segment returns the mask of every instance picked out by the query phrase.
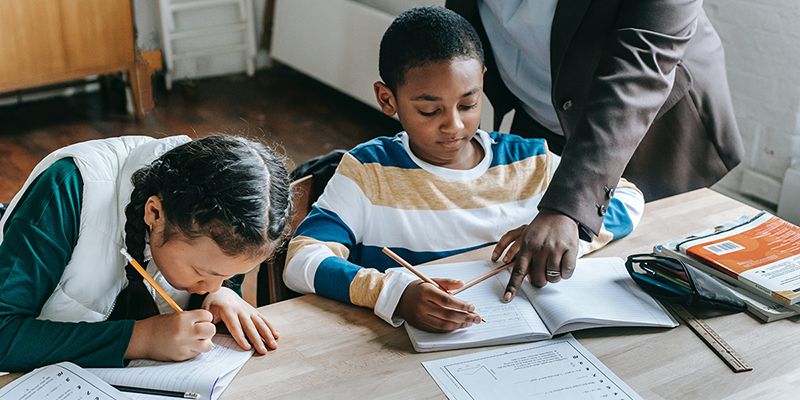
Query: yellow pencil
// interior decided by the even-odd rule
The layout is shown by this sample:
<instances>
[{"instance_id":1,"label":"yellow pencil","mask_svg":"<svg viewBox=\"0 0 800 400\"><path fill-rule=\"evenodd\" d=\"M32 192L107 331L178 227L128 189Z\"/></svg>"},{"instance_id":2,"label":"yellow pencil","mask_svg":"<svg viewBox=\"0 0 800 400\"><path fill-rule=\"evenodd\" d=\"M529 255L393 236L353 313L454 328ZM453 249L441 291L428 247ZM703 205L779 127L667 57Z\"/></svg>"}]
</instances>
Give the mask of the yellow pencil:
<instances>
[{"instance_id":1,"label":"yellow pencil","mask_svg":"<svg viewBox=\"0 0 800 400\"><path fill-rule=\"evenodd\" d=\"M120 249L120 252L127 260L158 293L176 312L182 312L183 310L145 270L125 249Z\"/></svg>"},{"instance_id":2,"label":"yellow pencil","mask_svg":"<svg viewBox=\"0 0 800 400\"><path fill-rule=\"evenodd\" d=\"M124 248L119 251L126 259L159 294L176 312L183 312L183 310L166 292L146 271ZM212 340L212 348L216 348L216 347Z\"/></svg>"}]
</instances>

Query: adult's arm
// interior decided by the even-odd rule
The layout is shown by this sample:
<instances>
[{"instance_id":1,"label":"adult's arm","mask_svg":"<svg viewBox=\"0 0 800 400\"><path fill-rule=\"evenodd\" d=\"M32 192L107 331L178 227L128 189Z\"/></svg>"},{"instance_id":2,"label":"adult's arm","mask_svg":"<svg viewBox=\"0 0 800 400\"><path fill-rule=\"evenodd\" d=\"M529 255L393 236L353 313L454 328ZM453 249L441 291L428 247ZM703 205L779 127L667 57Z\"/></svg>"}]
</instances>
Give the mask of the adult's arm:
<instances>
[{"instance_id":1,"label":"adult's arm","mask_svg":"<svg viewBox=\"0 0 800 400\"><path fill-rule=\"evenodd\" d=\"M632 155L672 91L676 68L695 30L703 2L695 0L632 0L621 2L614 25L591 82L591 87L583 105L565 109L558 104L557 111L569 136L562 155L562 161L540 205L540 209L550 209L566 215L578 222L583 238L599 232L605 210L611 197L609 190L615 187ZM581 114L574 116L569 112L579 110Z\"/></svg>"},{"instance_id":2,"label":"adult's arm","mask_svg":"<svg viewBox=\"0 0 800 400\"><path fill-rule=\"evenodd\" d=\"M4 226L4 237L0 247L0 371L26 371L48 364L68 360L84 367L124 367L124 356L133 330L133 321L64 323L36 319L42 307L56 287L70 258L78 237L82 188L80 173L70 158L55 163L34 181Z\"/></svg>"},{"instance_id":3,"label":"adult's arm","mask_svg":"<svg viewBox=\"0 0 800 400\"><path fill-rule=\"evenodd\" d=\"M506 296L510 298L516 291L515 283L527 274L533 283L555 282L572 274L578 251L577 235L587 240L598 234L615 187L633 153L672 91L676 68L696 28L702 2L693 0L633 0L621 2L612 31L594 74L585 104L556 108L568 137L559 167L539 206L540 212L522 234L520 248ZM545 276L547 270L562 272L560 276ZM580 111L576 118L571 118L570 111ZM558 10L553 24L560 23Z\"/></svg>"}]
</instances>

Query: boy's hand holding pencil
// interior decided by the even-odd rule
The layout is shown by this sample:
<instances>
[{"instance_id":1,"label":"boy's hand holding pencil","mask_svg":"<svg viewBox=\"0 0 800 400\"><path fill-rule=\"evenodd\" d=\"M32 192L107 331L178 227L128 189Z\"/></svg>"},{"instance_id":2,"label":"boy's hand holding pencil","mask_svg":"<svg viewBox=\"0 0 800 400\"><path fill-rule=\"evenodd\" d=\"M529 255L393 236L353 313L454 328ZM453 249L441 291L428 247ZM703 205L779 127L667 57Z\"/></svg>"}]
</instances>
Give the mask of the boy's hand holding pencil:
<instances>
[{"instance_id":1,"label":"boy's hand holding pencil","mask_svg":"<svg viewBox=\"0 0 800 400\"><path fill-rule=\"evenodd\" d=\"M384 252L406 268L410 270L421 279L410 283L402 295L395 312L397 316L404 318L410 324L420 329L433 332L447 332L468 327L474 324L482 322L481 317L475 311L475 306L451 295L450 291L457 290L465 285L462 281L447 279L430 279L408 263L385 247Z\"/></svg>"}]
</instances>

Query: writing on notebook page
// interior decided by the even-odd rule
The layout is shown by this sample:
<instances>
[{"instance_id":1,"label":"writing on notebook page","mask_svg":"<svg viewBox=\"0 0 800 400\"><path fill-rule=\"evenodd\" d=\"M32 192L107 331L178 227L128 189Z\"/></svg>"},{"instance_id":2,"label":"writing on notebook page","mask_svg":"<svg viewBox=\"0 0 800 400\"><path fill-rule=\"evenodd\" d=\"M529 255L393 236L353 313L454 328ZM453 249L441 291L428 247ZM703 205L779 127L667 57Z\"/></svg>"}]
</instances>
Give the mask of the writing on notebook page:
<instances>
[{"instance_id":1,"label":"writing on notebook page","mask_svg":"<svg viewBox=\"0 0 800 400\"><path fill-rule=\"evenodd\" d=\"M578 269L571 279L537 289L524 280L515 298L509 304L502 301L506 285L511 276L506 269L458 294L458 298L475 305L477 312L488 322L445 333L434 333L421 330L406 323L405 327L415 351L435 351L468 347L477 347L548 339L561 333L587 328L609 326L629 326L674 327L678 324L656 301L633 282L621 258L578 259ZM485 261L468 262L417 266L427 275L434 277L444 277L466 281L492 270L497 266Z\"/></svg>"},{"instance_id":2,"label":"writing on notebook page","mask_svg":"<svg viewBox=\"0 0 800 400\"><path fill-rule=\"evenodd\" d=\"M231 336L218 334L212 339L216 347L208 352L182 362L164 362L144 359L134 360L125 368L92 368L88 370L107 382L116 385L184 392L200 393L202 399L208 399L213 400L219 397L224 389L246 362L253 355L253 350L242 350ZM132 399L156 399L152 396L128 394Z\"/></svg>"}]
</instances>

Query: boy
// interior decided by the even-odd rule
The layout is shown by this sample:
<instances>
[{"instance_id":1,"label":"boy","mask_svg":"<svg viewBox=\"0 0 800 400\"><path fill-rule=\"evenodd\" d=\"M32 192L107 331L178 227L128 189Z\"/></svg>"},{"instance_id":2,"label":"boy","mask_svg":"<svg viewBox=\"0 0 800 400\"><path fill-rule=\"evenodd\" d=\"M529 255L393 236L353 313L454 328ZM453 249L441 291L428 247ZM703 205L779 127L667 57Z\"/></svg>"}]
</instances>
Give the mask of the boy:
<instances>
[{"instance_id":1,"label":"boy","mask_svg":"<svg viewBox=\"0 0 800 400\"><path fill-rule=\"evenodd\" d=\"M385 115L397 115L405 131L392 138L378 138L360 145L347 153L309 216L299 227L290 244L284 276L288 287L298 292L313 293L373 309L377 315L397 327L405 320L422 330L440 332L450 331L481 322L473 306L407 274L383 274L386 269L398 265L380 251L385 245L414 265L496 243L495 254L499 254L521 234L522 229L537 213L537 205L560 159L548 151L543 140L479 131L484 67L482 44L469 22L441 6L412 9L399 16L387 30L381 42L379 66L382 81L374 84L377 100ZM606 215L603 233L591 243L582 243L582 254L629 233L638 222L645 203L641 194L632 184L622 181ZM436 279L447 291L463 286L461 281ZM513 258L518 249L512 245L505 259Z\"/></svg>"}]
</instances>

